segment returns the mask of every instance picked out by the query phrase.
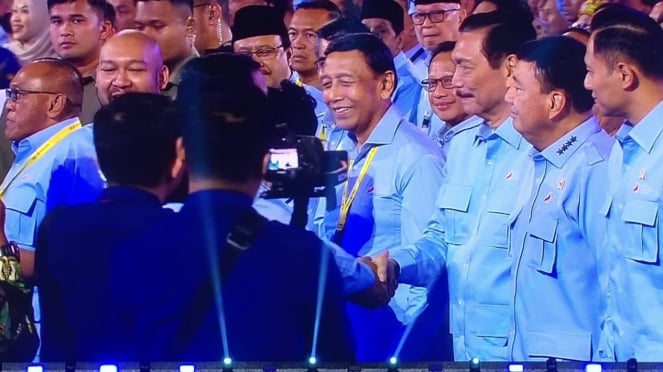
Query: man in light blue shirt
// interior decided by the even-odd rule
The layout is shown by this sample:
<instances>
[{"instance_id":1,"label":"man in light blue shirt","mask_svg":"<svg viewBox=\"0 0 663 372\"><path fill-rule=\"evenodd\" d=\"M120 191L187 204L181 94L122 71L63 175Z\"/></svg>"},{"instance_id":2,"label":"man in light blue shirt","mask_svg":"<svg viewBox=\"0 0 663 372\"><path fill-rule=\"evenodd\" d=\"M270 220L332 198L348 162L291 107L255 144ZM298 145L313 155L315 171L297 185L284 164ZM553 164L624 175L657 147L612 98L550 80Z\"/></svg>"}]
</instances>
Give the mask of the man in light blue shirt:
<instances>
[{"instance_id":1,"label":"man in light blue shirt","mask_svg":"<svg viewBox=\"0 0 663 372\"><path fill-rule=\"evenodd\" d=\"M657 362L663 357L663 324L660 317L663 312L663 273L661 247L661 216L663 173L659 170L663 158L662 127L663 109L663 55L658 51L663 50L663 32L655 21L644 15L621 6L600 11L592 21L592 32L585 59L587 66L585 86L592 91L601 115L610 116L625 116L627 120L618 132L608 163L608 183L593 192L608 193L600 211L607 219L607 236L603 250L607 263L600 262L600 278L608 277L608 284L604 294L608 300L608 308L602 319L601 347L596 352L596 359L624 361L634 357L640 362Z\"/></svg>"},{"instance_id":2,"label":"man in light blue shirt","mask_svg":"<svg viewBox=\"0 0 663 372\"><path fill-rule=\"evenodd\" d=\"M435 204L435 211L422 235L414 244L390 250L391 256L401 269L400 282L426 286L432 284L446 266L449 284L450 325L454 346L454 358L459 361L477 357L483 360L507 360L509 355L508 338L511 321L511 261L508 254L508 218L518 194L522 176L517 164L524 159L529 145L515 129L509 116L510 108L504 99L517 51L524 42L535 39L536 35L531 23L503 13L487 13L469 16L461 25L460 36L452 55L456 68L452 81L466 113L481 117L484 121L456 134L448 150L448 161L445 166L445 184L440 188ZM498 45L485 42L499 34L509 42Z\"/></svg>"},{"instance_id":3,"label":"man in light blue shirt","mask_svg":"<svg viewBox=\"0 0 663 372\"><path fill-rule=\"evenodd\" d=\"M550 358L585 361L592 360L592 352L598 348L600 332L601 292L598 274L598 258L605 233L605 220L598 212L605 197L600 191L607 183L607 161L614 141L600 126L591 112L594 102L591 93L583 87L585 45L563 35L543 39L525 44L518 54L518 62L513 75L514 82L505 98L510 104L515 127L533 147L522 168L524 175L521 196L512 215L510 249L512 260L514 322L511 335L512 360L543 360Z\"/></svg>"},{"instance_id":4,"label":"man in light blue shirt","mask_svg":"<svg viewBox=\"0 0 663 372\"><path fill-rule=\"evenodd\" d=\"M333 233L334 241L352 256L375 256L387 249L412 242L418 236L433 208L431 202L442 182L443 158L439 147L403 118L391 102L391 97L397 83L393 59L389 50L379 38L369 34L352 34L333 40L328 48L321 72L321 81L325 98L338 127L348 131L357 144L357 153L350 165L348 182L343 189L337 213L329 213L327 219L333 219L336 229ZM426 289L400 285L390 307L384 306L374 310L366 310L349 304L347 308L357 342L357 361L386 361L395 353L406 324L412 323L426 305Z\"/></svg>"},{"instance_id":5,"label":"man in light blue shirt","mask_svg":"<svg viewBox=\"0 0 663 372\"><path fill-rule=\"evenodd\" d=\"M441 43L433 52L430 65L428 71L428 77L423 81L433 113L442 121L444 122L444 126L438 129L433 138L440 146L446 155L448 151L450 142L456 134L480 124L482 119L475 115L468 115L464 110L460 98L456 96L452 80L456 68L451 56L451 54L456 44L455 40Z\"/></svg>"},{"instance_id":6,"label":"man in light blue shirt","mask_svg":"<svg viewBox=\"0 0 663 372\"><path fill-rule=\"evenodd\" d=\"M81 109L82 89L80 74L68 63L53 59L45 59L30 64L21 69L13 80L8 91L6 136L11 142L17 157L0 187L0 194L6 206L6 216L5 231L9 240L17 242L21 251L21 264L25 278L32 278L34 267L34 251L37 229L46 212L56 207L94 200L103 186L96 160L96 155L92 139L82 128L77 116Z\"/></svg>"},{"instance_id":7,"label":"man in light blue shirt","mask_svg":"<svg viewBox=\"0 0 663 372\"><path fill-rule=\"evenodd\" d=\"M410 61L401 50L404 36L404 27L403 23L404 15L401 6L393 0L364 0L361 15L362 22L378 37L388 46L393 57L398 81L392 100L405 119L411 122L416 120L416 112L422 90L422 76L418 74Z\"/></svg>"}]
</instances>

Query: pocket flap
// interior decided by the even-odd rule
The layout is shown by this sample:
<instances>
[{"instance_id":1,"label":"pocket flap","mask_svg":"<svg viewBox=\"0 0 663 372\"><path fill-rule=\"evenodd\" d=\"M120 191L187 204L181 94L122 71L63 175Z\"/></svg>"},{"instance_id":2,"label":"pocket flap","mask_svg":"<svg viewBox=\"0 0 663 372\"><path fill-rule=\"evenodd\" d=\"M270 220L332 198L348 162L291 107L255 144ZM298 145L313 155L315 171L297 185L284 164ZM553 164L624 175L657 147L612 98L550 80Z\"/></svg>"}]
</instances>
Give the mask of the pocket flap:
<instances>
[{"instance_id":1,"label":"pocket flap","mask_svg":"<svg viewBox=\"0 0 663 372\"><path fill-rule=\"evenodd\" d=\"M467 212L471 196L472 190L472 186L456 185L447 185L437 201L437 207L445 209L456 210L456 211Z\"/></svg>"},{"instance_id":2,"label":"pocket flap","mask_svg":"<svg viewBox=\"0 0 663 372\"><path fill-rule=\"evenodd\" d=\"M509 305L490 305L484 304L482 305L476 305L473 310L474 316L471 318L474 319L473 324L474 333L478 336L491 337L508 337L511 324L511 309Z\"/></svg>"},{"instance_id":3,"label":"pocket flap","mask_svg":"<svg viewBox=\"0 0 663 372\"><path fill-rule=\"evenodd\" d=\"M515 190L507 188L498 188L493 192L493 196L489 198L487 203L486 210L489 212L505 214L509 214L515 209L514 205L514 201L517 199Z\"/></svg>"},{"instance_id":4,"label":"pocket flap","mask_svg":"<svg viewBox=\"0 0 663 372\"><path fill-rule=\"evenodd\" d=\"M529 231L530 235L551 243L555 240L557 226L558 222L557 219L550 216L533 216L529 225Z\"/></svg>"},{"instance_id":5,"label":"pocket flap","mask_svg":"<svg viewBox=\"0 0 663 372\"><path fill-rule=\"evenodd\" d=\"M622 217L624 221L634 223L640 224L652 227L655 225L658 208L658 204L657 202L641 200L629 200L625 202Z\"/></svg>"},{"instance_id":6,"label":"pocket flap","mask_svg":"<svg viewBox=\"0 0 663 372\"><path fill-rule=\"evenodd\" d=\"M17 187L9 190L4 198L4 202L7 209L13 210L25 215L30 215L30 212L36 201L37 197L34 191L28 188L24 187Z\"/></svg>"},{"instance_id":7,"label":"pocket flap","mask_svg":"<svg viewBox=\"0 0 663 372\"><path fill-rule=\"evenodd\" d=\"M587 361L591 360L591 353L592 347L591 334L587 333L565 333L541 331L533 331L531 330L527 332L527 339L531 342L527 342L527 346L529 357L549 357L577 361Z\"/></svg>"}]
</instances>

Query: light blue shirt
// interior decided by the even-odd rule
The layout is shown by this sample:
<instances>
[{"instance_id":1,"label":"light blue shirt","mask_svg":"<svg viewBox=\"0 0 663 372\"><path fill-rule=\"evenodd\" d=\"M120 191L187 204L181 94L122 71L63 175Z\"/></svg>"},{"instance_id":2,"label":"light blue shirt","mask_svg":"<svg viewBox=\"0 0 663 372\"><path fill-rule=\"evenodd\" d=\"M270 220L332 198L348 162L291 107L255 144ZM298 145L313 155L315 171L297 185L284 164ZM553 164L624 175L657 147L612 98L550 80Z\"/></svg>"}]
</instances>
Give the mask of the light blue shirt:
<instances>
[{"instance_id":1,"label":"light blue shirt","mask_svg":"<svg viewBox=\"0 0 663 372\"><path fill-rule=\"evenodd\" d=\"M315 87L301 82L302 86L311 97L315 99L316 105L314 110L317 117L320 118L328 111L328 108L324 101L322 91ZM297 83L300 78L299 74L295 71L292 71L290 78L290 82Z\"/></svg>"},{"instance_id":2,"label":"light blue shirt","mask_svg":"<svg viewBox=\"0 0 663 372\"><path fill-rule=\"evenodd\" d=\"M523 179L522 199L526 201L513 215L510 250L514 261L512 273L514 306L513 352L512 360L544 360L550 357L568 360L588 361L592 359L592 351L598 348L600 328L601 290L598 275L598 258L604 238L606 222L599 212L605 196L601 190L607 185L607 162L614 140L602 130L595 118L592 117L540 152L532 148L523 168L527 177Z\"/></svg>"},{"instance_id":3,"label":"light blue shirt","mask_svg":"<svg viewBox=\"0 0 663 372\"><path fill-rule=\"evenodd\" d=\"M433 111L430 104L427 89L422 89L420 93L420 97L416 111L416 118L414 122L416 126L432 139L437 139L438 135L447 124L439 118Z\"/></svg>"},{"instance_id":4,"label":"light blue shirt","mask_svg":"<svg viewBox=\"0 0 663 372\"><path fill-rule=\"evenodd\" d=\"M608 227L605 249L610 256L610 265L604 269L609 273L610 309L603 319L606 349L599 349L598 358L610 360L613 355L621 362L635 357L639 362L660 361L663 357L663 275L661 247L663 240L663 225L661 221L663 173L660 168L663 163L663 101L635 126L625 123L616 134L617 141L610 155L608 167L609 182L596 192L608 192L607 197L601 211L607 218ZM614 345L614 353L609 349Z\"/></svg>"},{"instance_id":5,"label":"light blue shirt","mask_svg":"<svg viewBox=\"0 0 663 372\"><path fill-rule=\"evenodd\" d=\"M430 57L430 53L423 48L420 44L418 44L407 51L404 51L406 57L410 60L413 65L419 76L423 76L422 79L428 75L428 66Z\"/></svg>"},{"instance_id":6,"label":"light blue shirt","mask_svg":"<svg viewBox=\"0 0 663 372\"><path fill-rule=\"evenodd\" d=\"M400 281L421 286L430 285L440 274L445 264L448 274L450 310L450 330L453 335L454 359L464 362L476 356L482 360L507 360L509 352L507 344L511 321L511 260L508 253L508 220L518 194L522 176L517 166L526 158L529 145L513 127L513 121L509 118L494 132L485 121L459 133L450 142L449 159L445 167L445 182L439 191L435 204L435 210L422 235L414 244L392 250L391 255L401 266Z\"/></svg>"},{"instance_id":7,"label":"light blue shirt","mask_svg":"<svg viewBox=\"0 0 663 372\"><path fill-rule=\"evenodd\" d=\"M38 226L48 211L55 207L93 201L97 198L103 186L97 162L93 139L88 131L78 129L66 137L38 160L24 170L10 185L4 198L6 209L6 217L5 230L8 240L17 242L22 249L34 252ZM73 118L46 128L12 145L16 158L5 180L11 180L22 166L38 148L54 135L77 120Z\"/></svg>"},{"instance_id":8,"label":"light blue shirt","mask_svg":"<svg viewBox=\"0 0 663 372\"><path fill-rule=\"evenodd\" d=\"M405 120L392 105L377 125L357 155L349 175L351 191L369 152L373 147L379 147L360 186L358 194L350 209L343 240L342 247L352 255L361 256L374 256L385 250L414 242L420 234L433 210L433 200L442 182L443 157L438 146ZM398 320L407 325L419 314L426 302L426 289L400 285L390 304ZM338 209L334 212L327 213L326 219L333 221L324 225L329 229L333 228L338 220ZM341 194L337 202L341 204Z\"/></svg>"},{"instance_id":9,"label":"light blue shirt","mask_svg":"<svg viewBox=\"0 0 663 372\"><path fill-rule=\"evenodd\" d=\"M423 87L421 83L423 77L418 75L418 73L403 52L394 57L397 79L397 86L392 97L392 101L407 121L412 122L416 120L416 112Z\"/></svg>"},{"instance_id":10,"label":"light blue shirt","mask_svg":"<svg viewBox=\"0 0 663 372\"><path fill-rule=\"evenodd\" d=\"M440 145L445 156L448 156L448 152L450 145L451 140L459 133L473 128L480 124L484 120L479 117L474 115L461 122L454 126L450 126L445 123L443 127L439 129L433 139L435 141Z\"/></svg>"}]
</instances>

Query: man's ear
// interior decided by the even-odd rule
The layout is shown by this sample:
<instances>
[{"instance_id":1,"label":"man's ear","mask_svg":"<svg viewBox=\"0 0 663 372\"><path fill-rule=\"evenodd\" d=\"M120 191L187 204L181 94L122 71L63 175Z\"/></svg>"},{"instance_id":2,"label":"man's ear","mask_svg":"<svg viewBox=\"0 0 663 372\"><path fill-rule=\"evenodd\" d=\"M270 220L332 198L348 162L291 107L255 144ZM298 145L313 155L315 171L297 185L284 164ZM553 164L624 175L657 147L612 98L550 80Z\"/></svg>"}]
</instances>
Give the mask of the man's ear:
<instances>
[{"instance_id":1,"label":"man's ear","mask_svg":"<svg viewBox=\"0 0 663 372\"><path fill-rule=\"evenodd\" d=\"M159 87L161 91L165 90L167 86L169 81L170 73L168 67L164 65L162 65L158 73L158 78L157 76Z\"/></svg>"},{"instance_id":2,"label":"man's ear","mask_svg":"<svg viewBox=\"0 0 663 372\"><path fill-rule=\"evenodd\" d=\"M107 20L103 20L105 21L102 21L100 27L101 27L100 38L101 44L103 44L111 37L115 34L115 30L111 22Z\"/></svg>"},{"instance_id":3,"label":"man's ear","mask_svg":"<svg viewBox=\"0 0 663 372\"><path fill-rule=\"evenodd\" d=\"M68 105L67 99L66 95L62 94L57 94L49 98L46 113L49 118L57 120L66 109Z\"/></svg>"},{"instance_id":4,"label":"man's ear","mask_svg":"<svg viewBox=\"0 0 663 372\"><path fill-rule=\"evenodd\" d=\"M396 88L396 77L394 71L386 71L383 75L381 79L379 87L380 87L380 98L385 99L391 99L391 97Z\"/></svg>"},{"instance_id":5,"label":"man's ear","mask_svg":"<svg viewBox=\"0 0 663 372\"><path fill-rule=\"evenodd\" d=\"M175 147L175 153L176 155L170 170L170 177L175 180L180 180L186 169L185 157L185 153L183 145L182 137L180 137L176 140Z\"/></svg>"}]
</instances>

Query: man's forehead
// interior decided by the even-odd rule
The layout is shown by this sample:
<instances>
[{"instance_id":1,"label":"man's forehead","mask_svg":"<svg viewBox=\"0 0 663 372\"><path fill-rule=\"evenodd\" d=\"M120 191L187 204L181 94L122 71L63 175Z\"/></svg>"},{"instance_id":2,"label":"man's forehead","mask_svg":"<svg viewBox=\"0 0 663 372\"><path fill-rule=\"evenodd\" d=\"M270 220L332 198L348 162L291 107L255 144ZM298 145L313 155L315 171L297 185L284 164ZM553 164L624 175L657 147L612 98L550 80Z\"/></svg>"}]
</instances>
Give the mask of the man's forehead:
<instances>
[{"instance_id":1,"label":"man's forehead","mask_svg":"<svg viewBox=\"0 0 663 372\"><path fill-rule=\"evenodd\" d=\"M415 5L415 7L416 11L423 12L434 10L439 10L456 9L461 7L458 3L450 2L437 2L439 3L425 4L421 4Z\"/></svg>"},{"instance_id":2,"label":"man's forehead","mask_svg":"<svg viewBox=\"0 0 663 372\"><path fill-rule=\"evenodd\" d=\"M87 1L83 0L77 0L73 2L67 2L56 4L51 7L49 11L50 15L61 15L78 14L82 14L89 15L89 13L96 13L95 11Z\"/></svg>"},{"instance_id":3,"label":"man's forehead","mask_svg":"<svg viewBox=\"0 0 663 372\"><path fill-rule=\"evenodd\" d=\"M452 59L451 51L445 52L440 53L431 61L430 68L431 70L435 69L442 70L448 70L452 72L455 70L455 64Z\"/></svg>"},{"instance_id":4,"label":"man's forehead","mask_svg":"<svg viewBox=\"0 0 663 372\"><path fill-rule=\"evenodd\" d=\"M318 28L330 21L328 11L321 9L299 9L294 13L290 23L291 28L303 27L307 27Z\"/></svg>"}]
</instances>

